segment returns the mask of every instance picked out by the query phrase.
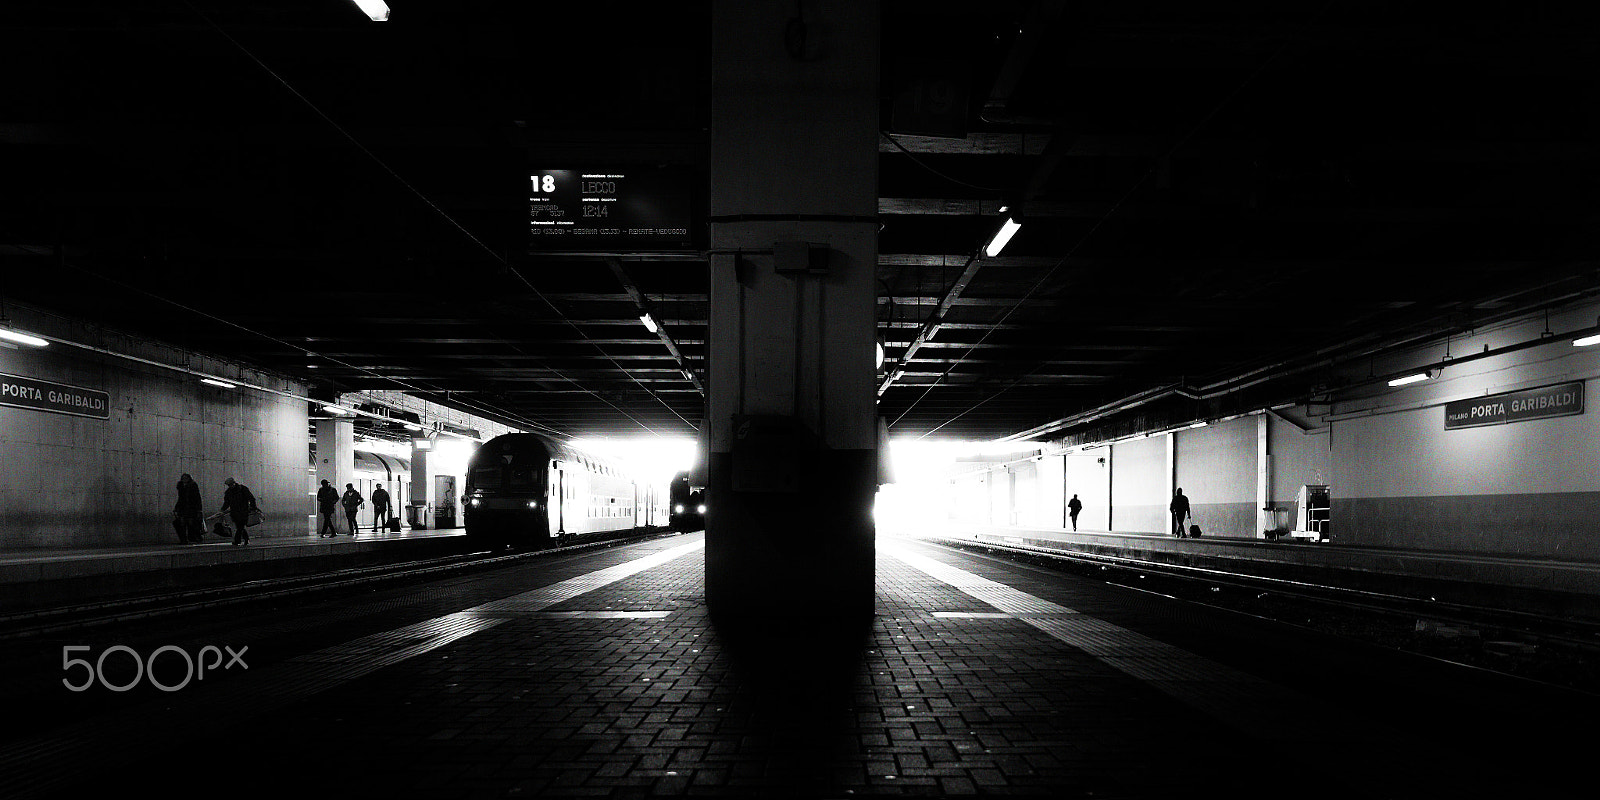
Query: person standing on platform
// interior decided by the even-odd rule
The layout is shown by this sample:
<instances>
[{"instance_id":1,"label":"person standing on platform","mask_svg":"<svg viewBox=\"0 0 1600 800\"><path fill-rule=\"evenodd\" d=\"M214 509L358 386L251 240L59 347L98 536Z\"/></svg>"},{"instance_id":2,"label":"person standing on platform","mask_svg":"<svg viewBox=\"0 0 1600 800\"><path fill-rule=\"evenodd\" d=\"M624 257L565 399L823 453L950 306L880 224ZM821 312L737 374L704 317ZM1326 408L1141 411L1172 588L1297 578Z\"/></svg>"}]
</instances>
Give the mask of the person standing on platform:
<instances>
[{"instance_id":1,"label":"person standing on platform","mask_svg":"<svg viewBox=\"0 0 1600 800\"><path fill-rule=\"evenodd\" d=\"M375 488L371 498L374 508L375 525L374 532L379 531L386 527L390 516L389 506L391 497L380 483Z\"/></svg>"},{"instance_id":2,"label":"person standing on platform","mask_svg":"<svg viewBox=\"0 0 1600 800\"><path fill-rule=\"evenodd\" d=\"M322 518L321 524L319 528L319 537L333 537L337 534L334 518L339 501L339 494L330 484L328 480L322 480L317 495L318 508Z\"/></svg>"},{"instance_id":3,"label":"person standing on platform","mask_svg":"<svg viewBox=\"0 0 1600 800\"><path fill-rule=\"evenodd\" d=\"M226 489L221 510L229 515L234 527L233 545L247 545L249 540L247 525L251 511L259 511L254 496L246 486L229 477L224 481Z\"/></svg>"},{"instance_id":4,"label":"person standing on platform","mask_svg":"<svg viewBox=\"0 0 1600 800\"><path fill-rule=\"evenodd\" d=\"M1189 500L1183 493L1181 487L1176 489L1175 494L1169 506L1173 522L1173 533L1180 538L1186 537L1186 521L1191 517Z\"/></svg>"},{"instance_id":5,"label":"person standing on platform","mask_svg":"<svg viewBox=\"0 0 1600 800\"><path fill-rule=\"evenodd\" d=\"M202 502L200 488L189 473L183 473L177 484L177 502L174 508L177 532L181 543L202 542L204 530L202 519Z\"/></svg>"},{"instance_id":6,"label":"person standing on platform","mask_svg":"<svg viewBox=\"0 0 1600 800\"><path fill-rule=\"evenodd\" d=\"M1069 513L1073 530L1076 531L1078 518L1083 506L1076 493L1074 494L1068 504Z\"/></svg>"},{"instance_id":7,"label":"person standing on platform","mask_svg":"<svg viewBox=\"0 0 1600 800\"><path fill-rule=\"evenodd\" d=\"M344 508L347 518L351 535L355 536L358 530L357 523L357 511L365 502L363 497L351 484L347 483L345 491L340 501Z\"/></svg>"}]
</instances>

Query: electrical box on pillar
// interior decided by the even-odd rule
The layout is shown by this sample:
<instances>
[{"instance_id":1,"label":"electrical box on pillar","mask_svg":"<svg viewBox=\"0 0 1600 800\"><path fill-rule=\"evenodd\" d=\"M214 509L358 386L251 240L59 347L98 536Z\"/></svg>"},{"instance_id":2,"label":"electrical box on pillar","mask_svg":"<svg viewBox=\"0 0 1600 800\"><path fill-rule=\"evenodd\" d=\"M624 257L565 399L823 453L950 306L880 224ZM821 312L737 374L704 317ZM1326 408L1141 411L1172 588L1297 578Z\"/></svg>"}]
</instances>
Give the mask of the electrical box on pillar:
<instances>
[{"instance_id":1,"label":"electrical box on pillar","mask_svg":"<svg viewBox=\"0 0 1600 800\"><path fill-rule=\"evenodd\" d=\"M826 246L807 242L776 242L773 247L775 271L781 274L807 274L824 275L828 273L829 250Z\"/></svg>"}]
</instances>

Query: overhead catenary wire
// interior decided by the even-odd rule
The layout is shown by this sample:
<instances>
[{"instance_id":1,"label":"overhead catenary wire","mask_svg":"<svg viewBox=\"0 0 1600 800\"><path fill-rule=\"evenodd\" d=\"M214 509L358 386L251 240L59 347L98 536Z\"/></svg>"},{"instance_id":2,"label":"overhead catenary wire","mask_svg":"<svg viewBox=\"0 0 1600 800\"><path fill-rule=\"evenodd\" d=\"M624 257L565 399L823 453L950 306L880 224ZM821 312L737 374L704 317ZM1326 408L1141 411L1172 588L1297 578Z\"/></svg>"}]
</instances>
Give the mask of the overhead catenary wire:
<instances>
[{"instance_id":1,"label":"overhead catenary wire","mask_svg":"<svg viewBox=\"0 0 1600 800\"><path fill-rule=\"evenodd\" d=\"M1003 189L975 185L950 176L930 166L917 157L913 152L906 148L890 134L886 131L880 131L880 135L907 156L915 164L933 174L946 180L964 187L980 191L995 193L1003 193Z\"/></svg>"},{"instance_id":2,"label":"overhead catenary wire","mask_svg":"<svg viewBox=\"0 0 1600 800\"><path fill-rule=\"evenodd\" d=\"M207 15L185 0L188 8L302 103L431 210L519 281L592 346L616 368L693 430L699 429L626 370L584 331L509 263L502 255L489 246L381 159L353 135ZM657 438L663 435L603 396L553 368L548 368L560 378L588 393Z\"/></svg>"}]
</instances>

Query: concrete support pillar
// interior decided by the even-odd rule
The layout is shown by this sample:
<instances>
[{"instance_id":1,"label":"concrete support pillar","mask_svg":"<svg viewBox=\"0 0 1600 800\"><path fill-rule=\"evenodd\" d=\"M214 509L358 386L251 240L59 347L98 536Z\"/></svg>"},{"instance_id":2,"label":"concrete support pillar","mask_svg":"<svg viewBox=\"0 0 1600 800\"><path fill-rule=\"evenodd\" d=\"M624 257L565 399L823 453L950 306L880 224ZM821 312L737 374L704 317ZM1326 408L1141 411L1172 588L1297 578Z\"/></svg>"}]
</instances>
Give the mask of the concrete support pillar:
<instances>
[{"instance_id":1,"label":"concrete support pillar","mask_svg":"<svg viewBox=\"0 0 1600 800\"><path fill-rule=\"evenodd\" d=\"M418 528L426 528L431 525L427 514L432 490L432 480L430 470L431 444L429 449L421 449L414 444L410 455L410 475L409 496L407 500L408 509L402 510L406 524L410 525L414 519ZM421 510L414 513L409 510L411 505L422 506Z\"/></svg>"},{"instance_id":2,"label":"concrete support pillar","mask_svg":"<svg viewBox=\"0 0 1600 800\"><path fill-rule=\"evenodd\" d=\"M1259 538L1265 536L1262 532L1273 527L1273 514L1266 510L1272 502L1271 468L1270 427L1269 420L1266 414L1256 414L1257 430L1257 473L1256 490L1257 523L1255 535Z\"/></svg>"},{"instance_id":3,"label":"concrete support pillar","mask_svg":"<svg viewBox=\"0 0 1600 800\"><path fill-rule=\"evenodd\" d=\"M876 489L878 433L875 406L875 304L879 41L877 4L835 0L805 3L802 19L793 4L716 0L713 5L712 122L710 163L711 247L706 550L707 601L713 614L726 618L788 616L817 620L870 615L873 603L873 502Z\"/></svg>"},{"instance_id":4,"label":"concrete support pillar","mask_svg":"<svg viewBox=\"0 0 1600 800\"><path fill-rule=\"evenodd\" d=\"M1181 488L1178 482L1177 443L1177 436L1175 432L1164 435L1166 465L1165 474L1166 478L1165 495L1168 501L1171 500L1177 488Z\"/></svg>"},{"instance_id":5,"label":"concrete support pillar","mask_svg":"<svg viewBox=\"0 0 1600 800\"><path fill-rule=\"evenodd\" d=\"M317 488L324 479L338 492L342 494L346 483L354 483L354 432L353 419L328 419L315 420ZM314 532L319 531L322 521L314 516L310 520L310 529ZM311 515L318 515L317 505L313 501L310 511ZM335 526L342 524L336 521Z\"/></svg>"},{"instance_id":6,"label":"concrete support pillar","mask_svg":"<svg viewBox=\"0 0 1600 800\"><path fill-rule=\"evenodd\" d=\"M349 419L317 419L315 425L317 460L317 481L326 480L342 494L346 483L353 483L355 479L354 460L354 432L353 421Z\"/></svg>"}]
</instances>

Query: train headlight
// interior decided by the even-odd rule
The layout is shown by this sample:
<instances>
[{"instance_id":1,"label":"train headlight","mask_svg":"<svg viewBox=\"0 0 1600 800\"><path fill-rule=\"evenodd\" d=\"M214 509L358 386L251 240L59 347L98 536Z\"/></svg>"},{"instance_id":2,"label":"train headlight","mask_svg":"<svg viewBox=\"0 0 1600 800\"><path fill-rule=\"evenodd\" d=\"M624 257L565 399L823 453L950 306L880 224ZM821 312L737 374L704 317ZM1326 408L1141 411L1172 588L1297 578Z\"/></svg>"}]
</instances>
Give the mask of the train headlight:
<instances>
[{"instance_id":1,"label":"train headlight","mask_svg":"<svg viewBox=\"0 0 1600 800\"><path fill-rule=\"evenodd\" d=\"M704 514L706 510L706 506L702 504L697 507L697 513Z\"/></svg>"},{"instance_id":2,"label":"train headlight","mask_svg":"<svg viewBox=\"0 0 1600 800\"><path fill-rule=\"evenodd\" d=\"M531 500L527 502L527 507L531 509L537 509L539 506L539 501L535 500Z\"/></svg>"},{"instance_id":3,"label":"train headlight","mask_svg":"<svg viewBox=\"0 0 1600 800\"><path fill-rule=\"evenodd\" d=\"M473 497L468 500L469 505L475 507L481 505L481 498Z\"/></svg>"},{"instance_id":4,"label":"train headlight","mask_svg":"<svg viewBox=\"0 0 1600 800\"><path fill-rule=\"evenodd\" d=\"M676 504L674 507L674 513L681 513L685 510L683 504Z\"/></svg>"}]
</instances>

